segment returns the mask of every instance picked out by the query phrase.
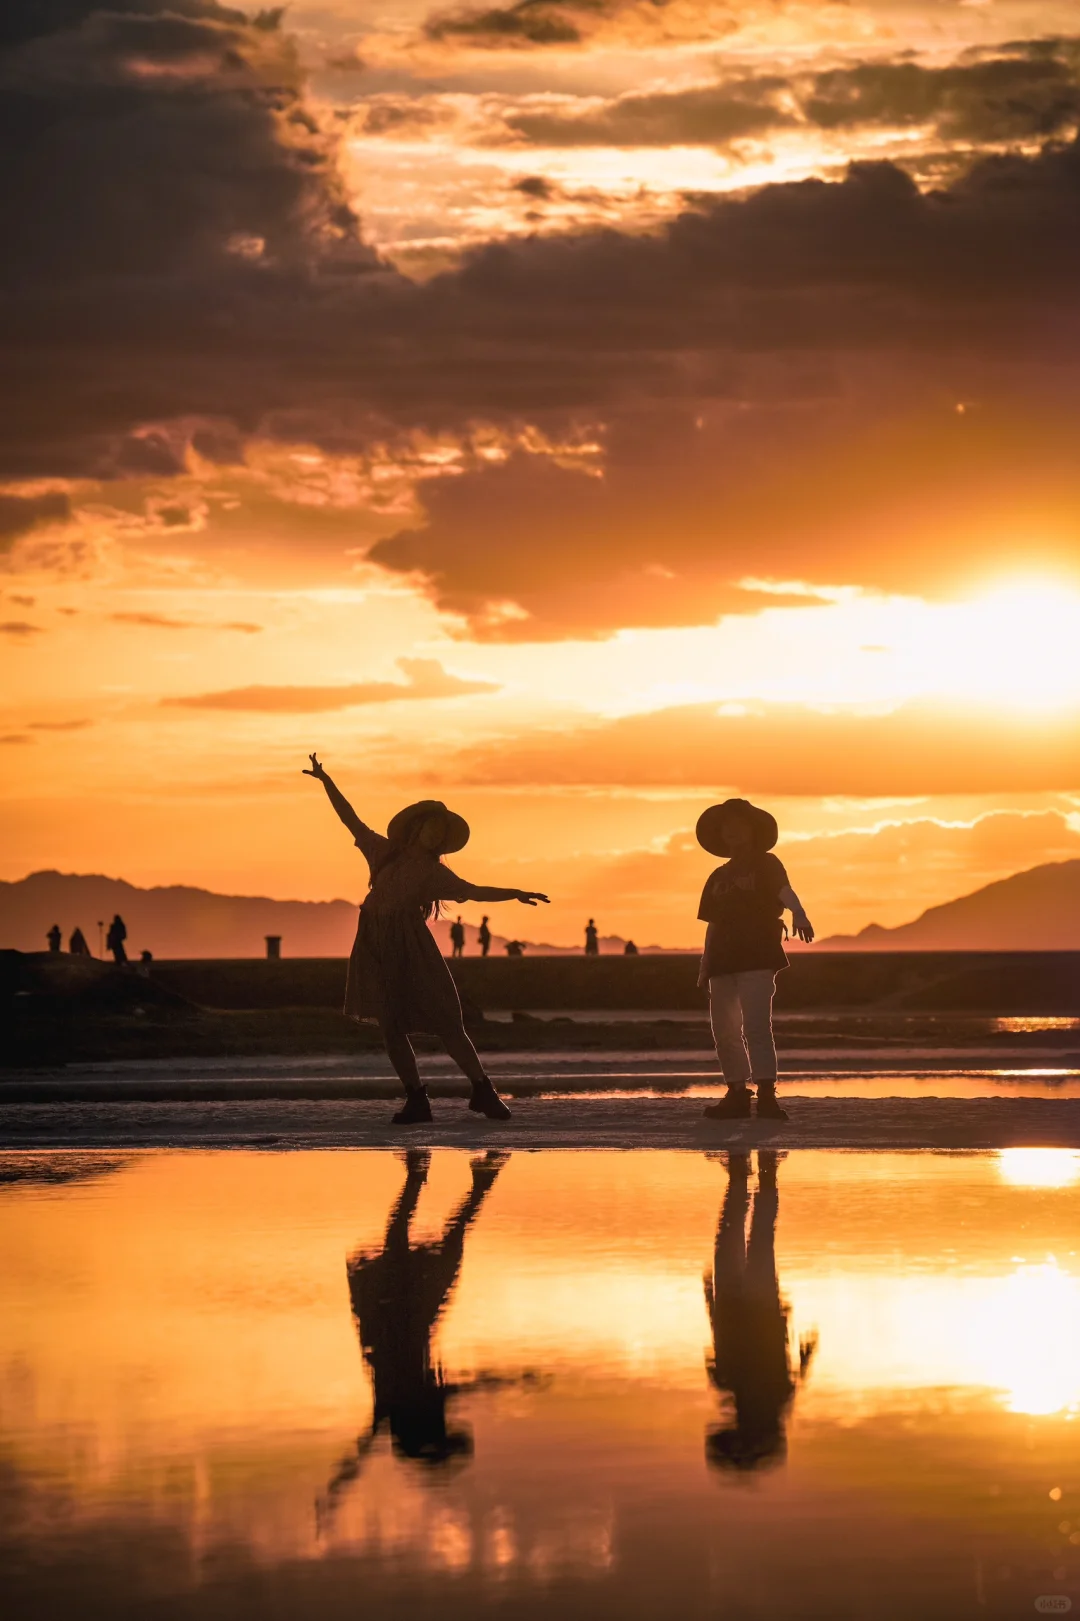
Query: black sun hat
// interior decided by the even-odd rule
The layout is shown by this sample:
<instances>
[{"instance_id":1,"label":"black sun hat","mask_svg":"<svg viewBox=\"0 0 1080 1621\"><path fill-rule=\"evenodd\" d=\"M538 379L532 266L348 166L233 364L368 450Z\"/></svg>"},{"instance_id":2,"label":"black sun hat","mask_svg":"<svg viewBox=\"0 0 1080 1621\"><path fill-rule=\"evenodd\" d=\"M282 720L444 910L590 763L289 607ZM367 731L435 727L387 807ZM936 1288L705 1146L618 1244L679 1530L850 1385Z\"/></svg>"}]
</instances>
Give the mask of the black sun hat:
<instances>
[{"instance_id":1,"label":"black sun hat","mask_svg":"<svg viewBox=\"0 0 1080 1621\"><path fill-rule=\"evenodd\" d=\"M726 814L734 812L745 818L753 827L758 848L763 851L771 850L778 841L779 833L777 822L770 813L741 798L733 798L705 810L699 818L696 827L696 837L703 848L711 854L727 858L732 854L723 837L722 824Z\"/></svg>"},{"instance_id":2,"label":"black sun hat","mask_svg":"<svg viewBox=\"0 0 1080 1621\"><path fill-rule=\"evenodd\" d=\"M470 828L464 818L450 810L441 800L422 800L406 807L394 815L388 825L387 836L392 842L403 841L409 837L411 829L415 823L422 821L424 825L420 830L420 842L433 854L450 854L463 848L470 838Z\"/></svg>"}]
</instances>

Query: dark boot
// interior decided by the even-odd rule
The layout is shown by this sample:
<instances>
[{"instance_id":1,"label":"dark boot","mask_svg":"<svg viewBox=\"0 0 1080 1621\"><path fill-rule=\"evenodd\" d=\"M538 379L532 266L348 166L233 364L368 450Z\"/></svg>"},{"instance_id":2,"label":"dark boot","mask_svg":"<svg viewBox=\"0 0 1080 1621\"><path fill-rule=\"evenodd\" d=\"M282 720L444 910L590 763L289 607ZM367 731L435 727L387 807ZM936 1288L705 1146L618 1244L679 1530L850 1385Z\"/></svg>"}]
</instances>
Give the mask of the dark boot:
<instances>
[{"instance_id":1,"label":"dark boot","mask_svg":"<svg viewBox=\"0 0 1080 1621\"><path fill-rule=\"evenodd\" d=\"M757 1090L756 1109L756 1118L763 1119L785 1121L789 1119L788 1114L779 1103L776 1093L775 1083L760 1083Z\"/></svg>"},{"instance_id":2,"label":"dark boot","mask_svg":"<svg viewBox=\"0 0 1080 1621\"><path fill-rule=\"evenodd\" d=\"M472 1095L468 1106L470 1111L482 1114L491 1119L504 1120L511 1118L512 1111L499 1096L492 1082L486 1076L483 1082L472 1082Z\"/></svg>"},{"instance_id":3,"label":"dark boot","mask_svg":"<svg viewBox=\"0 0 1080 1621\"><path fill-rule=\"evenodd\" d=\"M724 1098L715 1104L708 1106L704 1109L705 1116L711 1119L745 1119L751 1117L751 1094L746 1086L737 1087L729 1086Z\"/></svg>"},{"instance_id":4,"label":"dark boot","mask_svg":"<svg viewBox=\"0 0 1080 1621\"><path fill-rule=\"evenodd\" d=\"M411 1089L407 1092L404 1106L392 1116L392 1125L410 1125L431 1122L433 1118L428 1095L425 1086L418 1089Z\"/></svg>"}]
</instances>

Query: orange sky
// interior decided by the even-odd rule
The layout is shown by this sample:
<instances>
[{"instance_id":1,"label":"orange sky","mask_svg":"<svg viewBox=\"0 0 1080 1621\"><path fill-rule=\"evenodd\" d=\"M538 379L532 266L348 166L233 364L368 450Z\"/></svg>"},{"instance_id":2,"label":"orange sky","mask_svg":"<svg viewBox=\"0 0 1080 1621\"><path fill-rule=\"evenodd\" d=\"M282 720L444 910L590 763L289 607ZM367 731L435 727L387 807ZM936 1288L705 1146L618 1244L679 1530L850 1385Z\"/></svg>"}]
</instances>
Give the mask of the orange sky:
<instances>
[{"instance_id":1,"label":"orange sky","mask_svg":"<svg viewBox=\"0 0 1080 1621\"><path fill-rule=\"evenodd\" d=\"M923 0L771 6L552 0L495 8L297 3L274 28L194 0L169 24L150 0L105 23L89 0L54 30L29 6L0 39L0 61L21 126L20 159L0 186L15 249L0 340L11 382L0 420L0 877L46 867L289 897L357 895L364 878L300 765L313 746L376 825L406 799L437 790L471 817L467 876L549 889L555 904L528 932L570 944L587 914L642 943L693 944L694 893L710 864L686 845L699 809L730 791L767 800L781 820L784 857L820 933L890 923L1019 868L1080 853L1080 495L1074 270L1080 262L1080 47L1057 0L943 8ZM49 214L17 212L62 170ZM58 99L70 149L50 145Z\"/></svg>"}]
</instances>

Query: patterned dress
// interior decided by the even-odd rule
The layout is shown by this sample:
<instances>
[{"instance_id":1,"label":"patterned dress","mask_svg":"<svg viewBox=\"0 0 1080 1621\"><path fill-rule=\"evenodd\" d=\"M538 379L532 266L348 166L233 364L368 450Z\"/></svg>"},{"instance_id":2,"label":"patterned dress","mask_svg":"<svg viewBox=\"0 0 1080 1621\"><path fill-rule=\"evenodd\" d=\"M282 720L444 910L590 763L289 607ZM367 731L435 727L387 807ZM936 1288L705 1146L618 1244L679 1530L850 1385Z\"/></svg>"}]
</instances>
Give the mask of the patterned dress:
<instances>
[{"instance_id":1,"label":"patterned dress","mask_svg":"<svg viewBox=\"0 0 1080 1621\"><path fill-rule=\"evenodd\" d=\"M355 840L374 875L371 888L361 907L357 932L349 963L344 1012L357 1020L376 1020L385 1031L402 1034L426 1032L438 1035L462 1028L462 1011L457 989L447 964L427 924L427 909L438 901L464 902L471 898L471 886L429 853L409 847L391 861L384 860L390 841L362 823L357 827Z\"/></svg>"}]
</instances>

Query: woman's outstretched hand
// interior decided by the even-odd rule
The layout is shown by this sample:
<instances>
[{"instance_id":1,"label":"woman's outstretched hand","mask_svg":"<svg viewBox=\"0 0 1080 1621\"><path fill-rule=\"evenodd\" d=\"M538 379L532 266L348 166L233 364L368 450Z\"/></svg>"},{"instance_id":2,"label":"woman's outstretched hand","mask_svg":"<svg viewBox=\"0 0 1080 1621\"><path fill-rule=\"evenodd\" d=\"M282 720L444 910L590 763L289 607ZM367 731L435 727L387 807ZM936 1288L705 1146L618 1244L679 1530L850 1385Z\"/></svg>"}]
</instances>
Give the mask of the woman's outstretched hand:
<instances>
[{"instance_id":1,"label":"woman's outstretched hand","mask_svg":"<svg viewBox=\"0 0 1080 1621\"><path fill-rule=\"evenodd\" d=\"M318 761L316 753L312 752L309 757L311 762L310 768L303 768L303 774L310 775L319 780L323 780L326 774L323 765Z\"/></svg>"},{"instance_id":2,"label":"woman's outstretched hand","mask_svg":"<svg viewBox=\"0 0 1080 1621\"><path fill-rule=\"evenodd\" d=\"M545 894L537 892L516 891L516 899L523 904L531 906L535 906L539 902L549 905L549 897Z\"/></svg>"},{"instance_id":3,"label":"woman's outstretched hand","mask_svg":"<svg viewBox=\"0 0 1080 1621\"><path fill-rule=\"evenodd\" d=\"M797 938L806 943L812 943L815 937L814 930L807 915L803 912L793 915L793 931Z\"/></svg>"}]
</instances>

